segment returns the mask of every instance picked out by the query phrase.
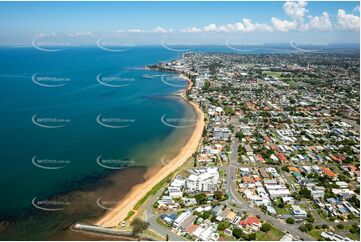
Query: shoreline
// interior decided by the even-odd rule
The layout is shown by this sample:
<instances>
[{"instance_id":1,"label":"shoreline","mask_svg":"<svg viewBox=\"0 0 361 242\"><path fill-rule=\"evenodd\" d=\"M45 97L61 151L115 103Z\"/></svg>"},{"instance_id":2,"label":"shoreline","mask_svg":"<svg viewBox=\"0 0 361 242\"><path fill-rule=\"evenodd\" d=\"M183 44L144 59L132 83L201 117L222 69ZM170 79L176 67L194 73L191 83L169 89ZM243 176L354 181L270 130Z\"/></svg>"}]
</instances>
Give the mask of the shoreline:
<instances>
[{"instance_id":1,"label":"shoreline","mask_svg":"<svg viewBox=\"0 0 361 242\"><path fill-rule=\"evenodd\" d=\"M155 172L150 170L149 176L144 183L139 184L133 187L125 197L111 210L102 216L95 224L95 225L103 227L116 227L126 218L129 212L133 210L135 206L152 188L185 163L197 150L201 140L204 127L204 114L198 104L193 101L188 100L185 96L186 91L192 88L192 81L182 73L179 74L181 78L188 82L188 87L174 94L186 100L188 104L190 104L196 113L197 117L197 121L194 127L194 129L186 144L181 148L177 155L161 168Z\"/></svg>"}]
</instances>

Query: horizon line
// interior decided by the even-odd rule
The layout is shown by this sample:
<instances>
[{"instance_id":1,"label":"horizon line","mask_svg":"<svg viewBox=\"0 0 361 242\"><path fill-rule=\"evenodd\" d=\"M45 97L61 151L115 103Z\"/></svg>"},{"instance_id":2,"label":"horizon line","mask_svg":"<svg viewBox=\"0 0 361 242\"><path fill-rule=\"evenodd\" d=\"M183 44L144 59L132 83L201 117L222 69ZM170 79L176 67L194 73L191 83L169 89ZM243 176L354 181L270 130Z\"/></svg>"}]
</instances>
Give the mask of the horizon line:
<instances>
[{"instance_id":1,"label":"horizon line","mask_svg":"<svg viewBox=\"0 0 361 242\"><path fill-rule=\"evenodd\" d=\"M302 43L300 42L296 44L307 46L322 46L345 45L357 45L360 49L360 42L342 42L320 43ZM256 44L233 44L233 46L242 46L263 47L271 45L286 45L291 46L289 42L268 42L270 43ZM188 46L205 47L209 46L216 47L221 47L226 46L225 44L215 43L208 43L206 44L166 44L169 46ZM66 44L60 45L62 44L50 45L52 44L46 45L42 45L40 46L53 47L97 47L97 46L96 42L95 44L91 43L93 44ZM114 47L116 46L123 47L146 47L150 46L155 47L162 47L162 44L145 44L123 45L118 45L112 44L114 45L106 45ZM0 47L12 47L16 48L16 47L20 48L33 47L33 45L31 44L0 44Z\"/></svg>"}]
</instances>

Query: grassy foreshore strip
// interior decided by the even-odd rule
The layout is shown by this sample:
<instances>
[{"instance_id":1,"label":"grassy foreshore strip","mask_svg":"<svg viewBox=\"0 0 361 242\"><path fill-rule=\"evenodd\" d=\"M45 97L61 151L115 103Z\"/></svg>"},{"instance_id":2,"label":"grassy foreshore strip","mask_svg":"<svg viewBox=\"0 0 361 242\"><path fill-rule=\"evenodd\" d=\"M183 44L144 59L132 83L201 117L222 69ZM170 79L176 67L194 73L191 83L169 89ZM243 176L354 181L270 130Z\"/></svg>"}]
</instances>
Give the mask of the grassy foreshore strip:
<instances>
[{"instance_id":1,"label":"grassy foreshore strip","mask_svg":"<svg viewBox=\"0 0 361 242\"><path fill-rule=\"evenodd\" d=\"M137 202L133 209L134 210L138 210L141 205L151 196L156 194L157 192L158 191L168 182L171 177L173 177L176 172L177 171L175 171L171 173L165 178L157 184L148 192L147 192L145 196Z\"/></svg>"}]
</instances>

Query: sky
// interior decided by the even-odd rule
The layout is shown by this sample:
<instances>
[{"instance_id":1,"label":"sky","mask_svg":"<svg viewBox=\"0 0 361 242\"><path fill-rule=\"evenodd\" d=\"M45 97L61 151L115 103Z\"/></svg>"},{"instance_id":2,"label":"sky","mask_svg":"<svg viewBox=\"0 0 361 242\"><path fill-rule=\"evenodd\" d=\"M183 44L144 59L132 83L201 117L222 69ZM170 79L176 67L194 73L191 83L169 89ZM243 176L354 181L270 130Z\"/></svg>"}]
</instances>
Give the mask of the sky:
<instances>
[{"instance_id":1,"label":"sky","mask_svg":"<svg viewBox=\"0 0 361 242\"><path fill-rule=\"evenodd\" d=\"M307 2L303 1L286 2L276 1L266 2L0 2L0 45L30 45L35 42L39 45L90 45L98 43L105 45L142 45L167 43L169 45L194 45L231 43L240 45L245 44L285 43L292 41L307 44L349 43L359 43L360 33L360 13L358 1Z\"/></svg>"}]
</instances>

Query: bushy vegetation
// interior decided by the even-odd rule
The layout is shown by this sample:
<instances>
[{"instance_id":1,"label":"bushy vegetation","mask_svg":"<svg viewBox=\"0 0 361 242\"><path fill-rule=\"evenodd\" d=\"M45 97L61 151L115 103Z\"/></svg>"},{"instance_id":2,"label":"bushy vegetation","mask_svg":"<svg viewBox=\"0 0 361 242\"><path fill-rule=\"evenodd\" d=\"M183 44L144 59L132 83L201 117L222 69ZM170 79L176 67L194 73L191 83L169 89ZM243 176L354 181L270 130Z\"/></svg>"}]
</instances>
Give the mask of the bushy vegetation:
<instances>
[{"instance_id":1,"label":"bushy vegetation","mask_svg":"<svg viewBox=\"0 0 361 242\"><path fill-rule=\"evenodd\" d=\"M131 222L132 230L132 234L135 235L141 234L141 233L149 227L149 223L142 220L138 218L136 218Z\"/></svg>"}]
</instances>

